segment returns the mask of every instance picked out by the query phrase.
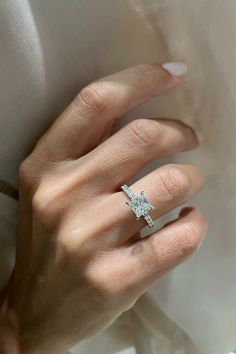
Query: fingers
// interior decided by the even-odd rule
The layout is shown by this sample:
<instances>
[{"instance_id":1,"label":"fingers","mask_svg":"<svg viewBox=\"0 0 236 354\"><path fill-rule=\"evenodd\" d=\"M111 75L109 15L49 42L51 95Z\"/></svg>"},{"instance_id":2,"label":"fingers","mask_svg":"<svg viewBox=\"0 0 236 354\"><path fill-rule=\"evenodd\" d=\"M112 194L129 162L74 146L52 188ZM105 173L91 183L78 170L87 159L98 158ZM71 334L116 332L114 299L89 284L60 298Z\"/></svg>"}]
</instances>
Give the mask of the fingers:
<instances>
[{"instance_id":1,"label":"fingers","mask_svg":"<svg viewBox=\"0 0 236 354\"><path fill-rule=\"evenodd\" d=\"M167 272L174 268L194 253L199 247L206 233L208 225L206 220L198 210L190 208L184 211L184 213L177 219L167 225L159 231L146 238L142 239L136 243L128 247L125 252L129 261L129 266L131 269L128 282L134 287L143 291L155 281Z\"/></svg>"},{"instance_id":2,"label":"fingers","mask_svg":"<svg viewBox=\"0 0 236 354\"><path fill-rule=\"evenodd\" d=\"M155 210L150 210L149 213L152 218L155 219L174 209L198 193L203 188L204 182L203 177L196 167L189 165L173 165L169 164L157 169L133 184L129 187L134 191L135 194L140 194L141 191L144 191L147 198L155 208ZM115 227L120 235L122 242L131 237L145 226L146 222L142 216L139 221L137 220L133 211L126 203L129 199L122 190L121 192L114 193L108 201L110 206L110 214L114 221Z\"/></svg>"},{"instance_id":3,"label":"fingers","mask_svg":"<svg viewBox=\"0 0 236 354\"><path fill-rule=\"evenodd\" d=\"M103 133L110 121L122 115L131 109L141 104L155 96L159 95L174 87L181 81L183 70L172 75L160 65L155 63L151 64L144 64L138 65L100 79L83 88L73 101L59 117L45 134L38 144L36 149L40 149L42 154L46 155L48 159L58 160L69 159L73 159L83 155L95 147L103 135Z\"/></svg>"},{"instance_id":4,"label":"fingers","mask_svg":"<svg viewBox=\"0 0 236 354\"><path fill-rule=\"evenodd\" d=\"M177 120L163 119L138 119L131 122L92 151L87 156L88 164L87 168L94 170L90 172L95 176L97 185L102 185L106 190L113 191L134 176L150 161L172 153L182 151L191 150L198 147L199 143L196 135L192 128Z\"/></svg>"}]
</instances>

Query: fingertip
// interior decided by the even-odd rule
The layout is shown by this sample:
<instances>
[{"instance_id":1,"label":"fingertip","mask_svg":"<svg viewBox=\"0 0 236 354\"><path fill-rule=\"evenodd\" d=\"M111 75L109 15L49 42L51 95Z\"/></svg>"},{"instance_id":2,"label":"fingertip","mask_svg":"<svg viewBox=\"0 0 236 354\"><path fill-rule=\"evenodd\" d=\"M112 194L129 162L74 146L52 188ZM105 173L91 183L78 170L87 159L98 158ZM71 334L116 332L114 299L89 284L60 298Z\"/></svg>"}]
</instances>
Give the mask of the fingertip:
<instances>
[{"instance_id":1,"label":"fingertip","mask_svg":"<svg viewBox=\"0 0 236 354\"><path fill-rule=\"evenodd\" d=\"M185 207L180 211L179 215L179 219L180 223L184 222L185 227L186 225L190 227L190 228L193 232L195 236L199 236L200 240L204 238L208 228L208 222L204 215L197 209L193 207Z\"/></svg>"},{"instance_id":2,"label":"fingertip","mask_svg":"<svg viewBox=\"0 0 236 354\"><path fill-rule=\"evenodd\" d=\"M166 62L168 63L159 64L161 69L162 69L165 79L166 91L173 89L181 83L184 77L187 72L187 66L185 63L181 62Z\"/></svg>"}]
</instances>

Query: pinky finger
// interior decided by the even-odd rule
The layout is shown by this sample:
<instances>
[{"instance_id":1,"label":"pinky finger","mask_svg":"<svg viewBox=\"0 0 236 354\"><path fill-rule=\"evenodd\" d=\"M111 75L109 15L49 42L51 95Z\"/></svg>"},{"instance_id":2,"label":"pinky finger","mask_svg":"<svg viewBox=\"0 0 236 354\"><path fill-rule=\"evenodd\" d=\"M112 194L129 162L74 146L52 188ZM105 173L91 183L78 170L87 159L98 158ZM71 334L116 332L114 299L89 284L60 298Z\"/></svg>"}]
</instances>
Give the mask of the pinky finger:
<instances>
[{"instance_id":1,"label":"pinky finger","mask_svg":"<svg viewBox=\"0 0 236 354\"><path fill-rule=\"evenodd\" d=\"M132 264L135 268L135 272L132 273L134 278L130 281L133 285L135 284L136 289L142 292L156 280L166 273L174 268L192 255L200 246L206 233L208 226L207 222L200 212L192 208L186 208L180 213L179 218L167 224L160 230L130 246L129 251L131 255Z\"/></svg>"}]
</instances>

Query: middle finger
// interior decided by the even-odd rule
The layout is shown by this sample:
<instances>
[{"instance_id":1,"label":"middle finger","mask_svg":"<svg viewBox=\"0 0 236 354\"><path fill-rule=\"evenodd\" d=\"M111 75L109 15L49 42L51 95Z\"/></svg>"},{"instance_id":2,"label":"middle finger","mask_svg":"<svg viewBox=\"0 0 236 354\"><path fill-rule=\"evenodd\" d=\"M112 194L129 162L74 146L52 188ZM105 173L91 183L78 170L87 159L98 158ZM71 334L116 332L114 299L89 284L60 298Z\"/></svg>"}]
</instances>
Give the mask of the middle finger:
<instances>
[{"instance_id":1,"label":"middle finger","mask_svg":"<svg viewBox=\"0 0 236 354\"><path fill-rule=\"evenodd\" d=\"M128 124L92 151L85 156L86 164L86 169L90 171L94 177L95 182L103 192L107 191L109 192L117 190L118 187L133 177L148 163L153 160L169 154L184 151L191 150L198 147L199 143L196 134L193 129L180 121L167 119L137 119Z\"/></svg>"}]
</instances>

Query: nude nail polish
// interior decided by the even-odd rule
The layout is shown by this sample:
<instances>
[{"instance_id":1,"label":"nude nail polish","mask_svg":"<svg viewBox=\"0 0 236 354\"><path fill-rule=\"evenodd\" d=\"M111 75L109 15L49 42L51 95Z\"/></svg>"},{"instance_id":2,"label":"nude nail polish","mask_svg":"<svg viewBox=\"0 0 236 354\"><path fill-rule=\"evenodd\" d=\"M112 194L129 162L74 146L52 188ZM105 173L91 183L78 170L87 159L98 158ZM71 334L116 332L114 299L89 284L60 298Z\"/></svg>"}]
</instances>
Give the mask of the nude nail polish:
<instances>
[{"instance_id":1,"label":"nude nail polish","mask_svg":"<svg viewBox=\"0 0 236 354\"><path fill-rule=\"evenodd\" d=\"M181 62L169 62L161 65L161 66L173 76L182 76L186 74L188 70L187 65L185 63Z\"/></svg>"}]
</instances>

